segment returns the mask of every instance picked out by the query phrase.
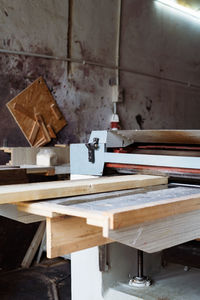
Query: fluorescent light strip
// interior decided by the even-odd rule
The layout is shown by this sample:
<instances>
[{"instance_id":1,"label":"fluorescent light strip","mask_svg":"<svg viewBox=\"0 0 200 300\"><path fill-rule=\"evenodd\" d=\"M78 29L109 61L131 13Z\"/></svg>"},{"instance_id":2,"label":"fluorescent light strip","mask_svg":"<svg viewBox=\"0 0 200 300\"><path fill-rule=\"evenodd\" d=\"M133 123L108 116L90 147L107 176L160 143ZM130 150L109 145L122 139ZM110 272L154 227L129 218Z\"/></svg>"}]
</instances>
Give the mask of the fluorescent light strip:
<instances>
[{"instance_id":1,"label":"fluorescent light strip","mask_svg":"<svg viewBox=\"0 0 200 300\"><path fill-rule=\"evenodd\" d=\"M191 9L176 3L175 1L165 0L157 0L155 1L164 5L175 9L182 12L183 13L191 16L195 18L200 19L200 13L195 11Z\"/></svg>"}]
</instances>

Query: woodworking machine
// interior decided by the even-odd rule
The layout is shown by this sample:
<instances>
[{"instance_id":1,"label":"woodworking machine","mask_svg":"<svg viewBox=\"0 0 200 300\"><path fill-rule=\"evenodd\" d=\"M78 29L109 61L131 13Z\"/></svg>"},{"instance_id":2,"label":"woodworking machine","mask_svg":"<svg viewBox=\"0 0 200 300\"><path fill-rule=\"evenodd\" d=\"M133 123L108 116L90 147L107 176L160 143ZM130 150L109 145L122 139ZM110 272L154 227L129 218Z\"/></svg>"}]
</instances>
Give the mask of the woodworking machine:
<instances>
[{"instance_id":1,"label":"woodworking machine","mask_svg":"<svg viewBox=\"0 0 200 300\"><path fill-rule=\"evenodd\" d=\"M88 144L71 144L71 174L94 175L101 176L110 169L125 173L141 173L166 174L172 178L198 179L200 175L200 131L186 130L188 131L178 130L125 130L121 131L92 131Z\"/></svg>"},{"instance_id":2,"label":"woodworking machine","mask_svg":"<svg viewBox=\"0 0 200 300\"><path fill-rule=\"evenodd\" d=\"M195 188L200 188L200 131L196 130L112 130L108 131L93 131L90 136L88 144L72 144L70 148L70 154L71 174L72 178L86 178L92 176L98 176L121 173L125 174L138 173L169 176L169 183L167 186L158 188L157 194L159 198L160 189L183 186L192 190L195 183ZM132 248L125 246L120 243L110 244L102 255L102 249L94 248L85 250L72 254L72 290L73 300L85 299L89 300L116 299L124 300L133 299L189 299L188 295L193 299L200 299L200 290L198 290L197 295L190 291L190 277L186 277L182 272L175 286L169 282L174 275L170 275L170 272L163 275L166 281L159 282L159 275L156 283L149 288L151 280L143 275L143 252L137 249L134 254ZM155 280L160 264L161 253L157 253L150 255L144 254L145 265L144 270L152 274ZM78 278L84 277L86 267L88 281L83 278L83 284L78 283L83 293L81 298L76 289L77 287ZM178 281L180 279L180 289L189 288L179 298L177 295L178 291ZM135 266L135 277L128 273L130 270L130 264L134 262ZM142 226L134 238L133 245L140 236L143 229ZM161 287L164 282L164 288L169 288L167 293L164 293ZM118 281L123 282L129 282L129 285L117 284ZM92 279L92 285L86 283ZM103 260L104 268L100 265ZM180 237L177 235L177 244ZM140 287L145 290L137 290ZM195 280L192 276L191 282ZM100 275L101 270L105 271Z\"/></svg>"}]
</instances>

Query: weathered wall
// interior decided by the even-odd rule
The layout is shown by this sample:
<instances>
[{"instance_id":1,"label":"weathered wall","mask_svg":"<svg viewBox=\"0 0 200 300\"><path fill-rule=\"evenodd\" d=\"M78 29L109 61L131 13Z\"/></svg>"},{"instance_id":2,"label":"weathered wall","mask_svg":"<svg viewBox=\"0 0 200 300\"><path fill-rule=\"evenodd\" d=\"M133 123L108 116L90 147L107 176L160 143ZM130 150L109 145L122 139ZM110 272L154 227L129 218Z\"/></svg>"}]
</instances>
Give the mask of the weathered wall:
<instances>
[{"instance_id":1,"label":"weathered wall","mask_svg":"<svg viewBox=\"0 0 200 300\"><path fill-rule=\"evenodd\" d=\"M78 63L72 63L62 60L40 58L0 53L0 146L6 136L9 146L27 145L27 142L7 110L4 104L40 75L44 77L57 102L67 119L69 125L58 135L58 142L65 143L85 141L92 129L108 129L112 110L112 104L111 100L112 90L110 83L115 81L116 72L112 67L116 66L117 45L119 17L119 0L44 0L40 1L22 0L17 1L7 0L0 0L0 49L50 55L56 57L77 59ZM123 129L154 128L199 128L200 64L200 47L199 40L200 26L199 22L174 11L155 4L154 0L122 0L120 47L120 83L124 90L124 102L118 105L118 111ZM160 76L169 80L159 80Z\"/></svg>"},{"instance_id":2,"label":"weathered wall","mask_svg":"<svg viewBox=\"0 0 200 300\"><path fill-rule=\"evenodd\" d=\"M20 0L16 1L8 0L0 0L0 49L10 50L43 54L62 57L66 56L67 48L68 14L68 1L42 0L43 1ZM5 104L29 84L41 75L44 77L49 87L53 94L58 93L58 102L63 100L66 96L66 89L61 89L63 82L66 86L66 73L67 67L66 62L62 61L32 57L21 55L15 55L0 53L0 146L6 136L9 147L10 146L28 145L23 135L19 129L5 106Z\"/></svg>"}]
</instances>

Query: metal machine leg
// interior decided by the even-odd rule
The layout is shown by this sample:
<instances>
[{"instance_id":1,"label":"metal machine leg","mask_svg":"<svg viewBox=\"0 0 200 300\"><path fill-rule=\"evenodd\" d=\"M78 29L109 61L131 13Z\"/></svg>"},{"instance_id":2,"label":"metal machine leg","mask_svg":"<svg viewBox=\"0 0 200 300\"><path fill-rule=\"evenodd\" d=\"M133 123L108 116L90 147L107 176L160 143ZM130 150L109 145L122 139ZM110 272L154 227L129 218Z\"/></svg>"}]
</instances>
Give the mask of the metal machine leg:
<instances>
[{"instance_id":1,"label":"metal machine leg","mask_svg":"<svg viewBox=\"0 0 200 300\"><path fill-rule=\"evenodd\" d=\"M149 286L151 285L151 281L148 277L144 276L143 275L143 251L139 250L137 250L137 276L133 277L134 278L130 279L129 284L130 286L139 287L144 287Z\"/></svg>"}]
</instances>

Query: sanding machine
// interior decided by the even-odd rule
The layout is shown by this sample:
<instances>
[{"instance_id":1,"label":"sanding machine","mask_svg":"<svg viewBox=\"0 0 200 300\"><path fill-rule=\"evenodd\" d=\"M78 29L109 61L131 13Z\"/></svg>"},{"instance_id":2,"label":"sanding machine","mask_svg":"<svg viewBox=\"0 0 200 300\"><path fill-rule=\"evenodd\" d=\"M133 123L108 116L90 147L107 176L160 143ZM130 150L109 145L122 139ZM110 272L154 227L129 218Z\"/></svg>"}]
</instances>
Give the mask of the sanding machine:
<instances>
[{"instance_id":1,"label":"sanding machine","mask_svg":"<svg viewBox=\"0 0 200 300\"><path fill-rule=\"evenodd\" d=\"M200 176L200 131L190 130L124 130L120 131L92 131L88 144L71 144L71 174L94 175L101 176L110 169L126 173L138 173L136 172L159 174L165 174L174 179L198 179Z\"/></svg>"},{"instance_id":2,"label":"sanding machine","mask_svg":"<svg viewBox=\"0 0 200 300\"><path fill-rule=\"evenodd\" d=\"M177 186L185 186L189 188L200 188L200 131L196 130L106 130L104 131L92 131L88 143L84 144L72 144L70 148L71 176L75 178L95 176L100 176L112 174L122 174L139 173L168 176L169 180L169 184L166 188ZM145 290L141 292L127 290L127 286L119 286L113 289L111 288L107 294L103 295L101 290L108 290L108 285L113 286L116 282L116 278L119 278L120 269L115 269L116 259L121 259L122 266L120 267L128 270L132 260L130 250L120 244L112 245L111 243L107 256L113 266L107 275L102 275L100 282L94 282L94 292L96 296L95 300L104 299L137 299L152 299L159 294L159 284L154 288L154 292ZM81 265L83 261L88 263L88 278L99 278L99 272L95 258L99 250L95 249L88 249L72 255L72 275L74 278L74 282L77 282L77 276L80 276L82 270ZM129 281L129 285L136 289L139 287L144 289L151 285L151 280L143 275L143 251L137 250L135 256L135 277L131 276ZM153 264L155 270L159 264L160 254L155 254L154 258L149 257L145 259L145 264L149 265ZM175 293L173 289L168 293L172 299L179 299L174 297ZM85 288L85 298L90 299L89 293ZM77 268L79 263L79 275L73 270ZM138 238L141 233L142 227L138 229ZM187 299L188 295L185 291L186 298L182 297L181 299ZM159 196L160 191L158 187L157 195ZM104 262L107 260L104 252ZM193 294L193 300L197 296ZM92 289L89 285L88 289Z\"/></svg>"}]
</instances>

